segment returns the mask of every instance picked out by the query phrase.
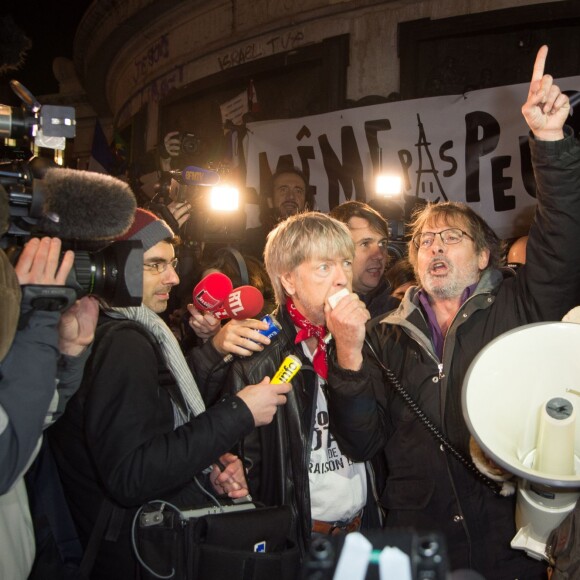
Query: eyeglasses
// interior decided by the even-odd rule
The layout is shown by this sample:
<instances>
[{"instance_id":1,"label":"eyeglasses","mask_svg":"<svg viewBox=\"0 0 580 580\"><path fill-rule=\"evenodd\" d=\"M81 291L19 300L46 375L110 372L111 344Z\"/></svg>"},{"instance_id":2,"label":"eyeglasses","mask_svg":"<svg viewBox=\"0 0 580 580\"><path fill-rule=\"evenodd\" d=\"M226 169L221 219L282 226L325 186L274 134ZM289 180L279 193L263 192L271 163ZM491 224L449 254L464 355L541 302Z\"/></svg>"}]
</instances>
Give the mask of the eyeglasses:
<instances>
[{"instance_id":1,"label":"eyeglasses","mask_svg":"<svg viewBox=\"0 0 580 580\"><path fill-rule=\"evenodd\" d=\"M170 265L174 270L177 270L178 262L178 258L174 258L174 259L168 262L163 261L143 264L144 268L148 269L156 273L156 274L160 274L166 271Z\"/></svg>"},{"instance_id":2,"label":"eyeglasses","mask_svg":"<svg viewBox=\"0 0 580 580\"><path fill-rule=\"evenodd\" d=\"M305 189L301 187L297 186L293 187L293 188L287 185L283 185L276 188L276 191L281 193L285 195L289 193L291 190L294 194L299 195L304 195L305 191Z\"/></svg>"},{"instance_id":3,"label":"eyeglasses","mask_svg":"<svg viewBox=\"0 0 580 580\"><path fill-rule=\"evenodd\" d=\"M460 243L464 235L473 241L473 237L468 234L464 231L458 228L450 228L439 232L424 232L417 234L413 237L413 244L419 249L425 249L431 247L435 240L436 235L439 235L444 245L452 245Z\"/></svg>"}]
</instances>

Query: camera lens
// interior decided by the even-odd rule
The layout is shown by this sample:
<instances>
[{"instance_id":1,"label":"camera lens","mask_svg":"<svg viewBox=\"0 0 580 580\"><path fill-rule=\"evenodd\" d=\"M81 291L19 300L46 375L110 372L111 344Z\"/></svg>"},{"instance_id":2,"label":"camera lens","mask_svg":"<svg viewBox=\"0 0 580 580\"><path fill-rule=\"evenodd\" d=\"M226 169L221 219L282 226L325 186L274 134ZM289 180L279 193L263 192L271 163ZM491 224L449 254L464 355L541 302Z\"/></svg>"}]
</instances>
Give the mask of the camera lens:
<instances>
[{"instance_id":1,"label":"camera lens","mask_svg":"<svg viewBox=\"0 0 580 580\"><path fill-rule=\"evenodd\" d=\"M181 149L183 153L188 154L193 154L197 152L198 148L199 141L195 135L190 133L187 133L183 135L181 142Z\"/></svg>"},{"instance_id":2,"label":"camera lens","mask_svg":"<svg viewBox=\"0 0 580 580\"><path fill-rule=\"evenodd\" d=\"M67 285L75 289L79 297L89 294L95 295L103 299L111 306L140 306L142 299L142 258L143 252L140 242L128 241L116 242L97 252L91 252L75 250L74 266L67 280Z\"/></svg>"}]
</instances>

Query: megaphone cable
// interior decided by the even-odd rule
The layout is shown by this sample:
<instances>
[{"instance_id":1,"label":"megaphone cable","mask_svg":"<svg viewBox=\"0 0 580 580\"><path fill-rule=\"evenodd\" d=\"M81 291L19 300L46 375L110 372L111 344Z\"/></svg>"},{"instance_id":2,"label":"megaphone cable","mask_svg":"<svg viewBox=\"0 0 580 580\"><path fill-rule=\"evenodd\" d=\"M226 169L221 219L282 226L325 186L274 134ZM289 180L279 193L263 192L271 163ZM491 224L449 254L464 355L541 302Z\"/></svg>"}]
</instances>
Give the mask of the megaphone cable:
<instances>
[{"instance_id":1,"label":"megaphone cable","mask_svg":"<svg viewBox=\"0 0 580 580\"><path fill-rule=\"evenodd\" d=\"M500 495L501 486L479 471L472 461L457 450L442 432L438 428L426 415L417 403L400 382L394 373L387 367L381 361L368 339L365 339L365 343L380 367L386 380L395 390L400 395L411 410L428 430L453 456L457 460L462 464L480 480L493 491L494 495Z\"/></svg>"}]
</instances>

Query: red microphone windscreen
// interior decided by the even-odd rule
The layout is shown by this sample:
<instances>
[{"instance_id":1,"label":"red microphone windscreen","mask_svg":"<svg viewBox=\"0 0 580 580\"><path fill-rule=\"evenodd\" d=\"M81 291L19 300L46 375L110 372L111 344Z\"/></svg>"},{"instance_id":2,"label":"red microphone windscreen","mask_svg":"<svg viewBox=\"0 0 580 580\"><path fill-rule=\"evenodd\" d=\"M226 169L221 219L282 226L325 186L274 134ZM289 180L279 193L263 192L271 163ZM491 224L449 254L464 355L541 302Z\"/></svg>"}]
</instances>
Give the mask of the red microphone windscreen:
<instances>
[{"instance_id":1,"label":"red microphone windscreen","mask_svg":"<svg viewBox=\"0 0 580 580\"><path fill-rule=\"evenodd\" d=\"M240 320L254 317L260 313L264 305L264 299L262 293L254 287L246 285L234 289L229 295L224 305L225 309L231 318Z\"/></svg>"},{"instance_id":2,"label":"red microphone windscreen","mask_svg":"<svg viewBox=\"0 0 580 580\"><path fill-rule=\"evenodd\" d=\"M233 289L233 285L229 277L222 273L218 272L214 272L204 277L195 287L193 291L193 305L199 310L203 312L213 312L221 307Z\"/></svg>"}]
</instances>

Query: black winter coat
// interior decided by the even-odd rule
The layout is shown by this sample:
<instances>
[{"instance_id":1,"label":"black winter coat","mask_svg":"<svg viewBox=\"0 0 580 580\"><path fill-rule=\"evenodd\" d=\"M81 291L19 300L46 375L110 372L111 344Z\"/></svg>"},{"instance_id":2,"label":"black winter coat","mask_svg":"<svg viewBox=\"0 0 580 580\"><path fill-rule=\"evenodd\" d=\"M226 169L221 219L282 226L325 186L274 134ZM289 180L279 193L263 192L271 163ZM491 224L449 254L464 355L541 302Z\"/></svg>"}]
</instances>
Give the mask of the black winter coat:
<instances>
[{"instance_id":1,"label":"black winter coat","mask_svg":"<svg viewBox=\"0 0 580 580\"><path fill-rule=\"evenodd\" d=\"M282 326L282 330L262 352L256 353L246 359L238 359L232 366L227 384L237 392L247 384L256 384L266 376L272 377L286 356L291 353L301 359L302 367L292 380L292 391L287 395L287 404L279 408L273 422L269 425L257 428L244 442L243 454L249 465L248 481L252 496L267 505L290 505L293 515L295 538L304 554L310 543L312 523L311 518L309 479L309 462L316 407L317 377L312 365L304 354L301 344L295 345L296 330L285 309L273 313ZM373 489L374 479L371 466L367 463L367 504L362 524L366 528L381 527L381 518L377 503L378 493Z\"/></svg>"}]
</instances>

